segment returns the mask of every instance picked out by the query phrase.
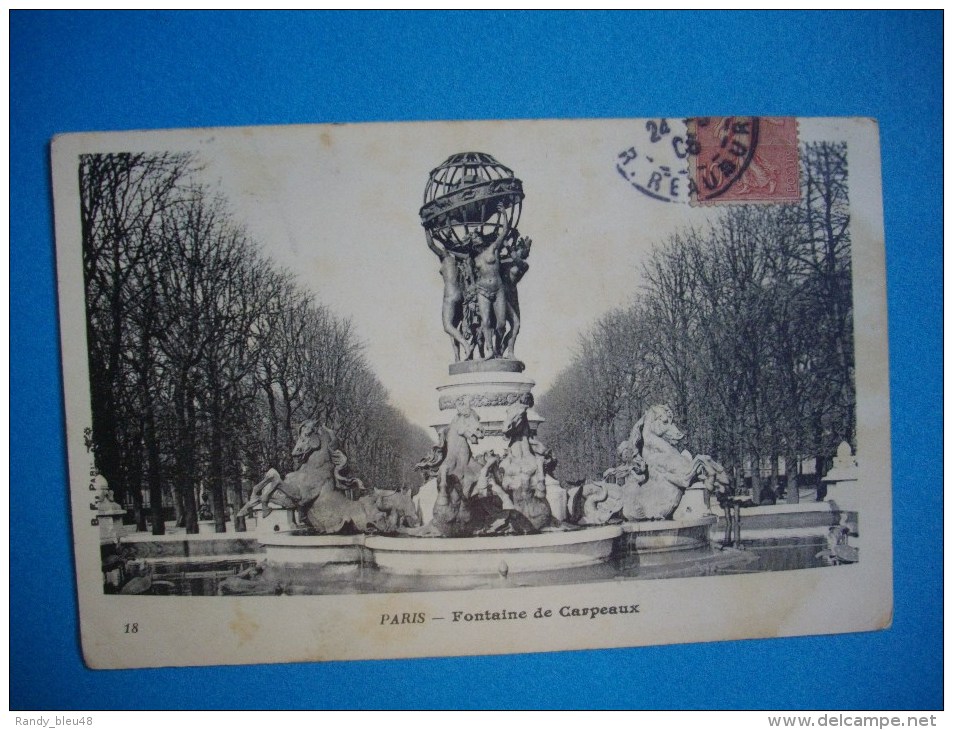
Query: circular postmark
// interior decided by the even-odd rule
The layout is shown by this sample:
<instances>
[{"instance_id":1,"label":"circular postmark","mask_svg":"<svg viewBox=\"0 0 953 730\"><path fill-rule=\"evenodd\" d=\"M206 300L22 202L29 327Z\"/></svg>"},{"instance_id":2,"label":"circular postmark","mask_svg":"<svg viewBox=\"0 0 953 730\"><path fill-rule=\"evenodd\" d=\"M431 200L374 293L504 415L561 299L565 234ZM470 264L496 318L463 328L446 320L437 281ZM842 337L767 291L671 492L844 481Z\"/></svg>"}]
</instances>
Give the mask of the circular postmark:
<instances>
[{"instance_id":1,"label":"circular postmark","mask_svg":"<svg viewBox=\"0 0 953 730\"><path fill-rule=\"evenodd\" d=\"M797 120L791 117L732 116L728 117L700 117L676 120L663 118L640 121L634 144L616 155L616 170L625 180L642 194L659 201L688 203L697 205L752 202L787 203L800 201Z\"/></svg>"},{"instance_id":2,"label":"circular postmark","mask_svg":"<svg viewBox=\"0 0 953 730\"><path fill-rule=\"evenodd\" d=\"M696 137L689 127L690 120L659 118L640 121L639 137L632 146L620 152L616 160L616 171L637 190L648 197L665 202L690 202L696 186L691 174L690 159L700 152Z\"/></svg>"}]
</instances>

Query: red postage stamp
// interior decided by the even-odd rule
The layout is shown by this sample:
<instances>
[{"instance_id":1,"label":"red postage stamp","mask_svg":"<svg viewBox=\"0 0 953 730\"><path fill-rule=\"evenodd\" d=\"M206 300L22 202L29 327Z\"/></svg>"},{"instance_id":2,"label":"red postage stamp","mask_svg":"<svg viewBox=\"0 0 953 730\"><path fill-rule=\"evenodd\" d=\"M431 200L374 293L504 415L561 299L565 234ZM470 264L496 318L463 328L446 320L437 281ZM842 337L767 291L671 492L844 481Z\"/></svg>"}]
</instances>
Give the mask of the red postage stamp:
<instances>
[{"instance_id":1,"label":"red postage stamp","mask_svg":"<svg viewBox=\"0 0 953 730\"><path fill-rule=\"evenodd\" d=\"M792 117L758 117L731 116L727 117L701 117L688 120L688 138L694 141L696 154L692 156L692 185L695 203L706 204L741 202L765 202L774 203L797 202L800 198L797 120Z\"/></svg>"}]
</instances>

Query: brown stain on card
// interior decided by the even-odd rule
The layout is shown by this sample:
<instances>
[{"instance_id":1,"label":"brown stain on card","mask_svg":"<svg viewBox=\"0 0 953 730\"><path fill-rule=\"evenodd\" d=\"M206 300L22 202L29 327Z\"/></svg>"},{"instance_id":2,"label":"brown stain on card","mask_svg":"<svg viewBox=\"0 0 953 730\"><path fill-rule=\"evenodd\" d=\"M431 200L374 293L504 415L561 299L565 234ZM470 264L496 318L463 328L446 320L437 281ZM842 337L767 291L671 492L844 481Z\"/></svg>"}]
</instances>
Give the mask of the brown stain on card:
<instances>
[{"instance_id":1,"label":"brown stain on card","mask_svg":"<svg viewBox=\"0 0 953 730\"><path fill-rule=\"evenodd\" d=\"M892 605L881 617L875 624L875 630L887 630L893 627L894 609Z\"/></svg>"},{"instance_id":2,"label":"brown stain on card","mask_svg":"<svg viewBox=\"0 0 953 730\"><path fill-rule=\"evenodd\" d=\"M260 626L252 617L242 611L241 606L236 606L235 611L235 617L228 623L228 627L231 632L235 634L239 641L240 646L252 640L259 630Z\"/></svg>"},{"instance_id":3,"label":"brown stain on card","mask_svg":"<svg viewBox=\"0 0 953 730\"><path fill-rule=\"evenodd\" d=\"M803 620L799 618L806 605L810 606L812 597L817 595L822 576L809 574L804 571L797 571L799 580L804 580L806 584L797 594L789 594L777 589L776 593L768 585L766 594L766 586L763 577L767 575L774 576L781 575L760 573L737 577L731 580L730 589L721 597L716 615L710 625L720 640L734 640L782 637L792 635L791 627L799 625ZM730 621L725 624L725 618L730 616ZM801 634L805 631L794 631Z\"/></svg>"},{"instance_id":4,"label":"brown stain on card","mask_svg":"<svg viewBox=\"0 0 953 730\"><path fill-rule=\"evenodd\" d=\"M442 623L433 624L433 615L427 603L403 594L370 597L358 610L331 610L323 614L322 620L311 626L311 636L302 659L306 661L325 661L342 656L343 649L341 643L342 636L360 637L349 648L354 657L377 655L381 657L421 655L413 648L421 645L422 639ZM410 618L412 622L402 622L405 616ZM399 623L390 623L396 615Z\"/></svg>"},{"instance_id":5,"label":"brown stain on card","mask_svg":"<svg viewBox=\"0 0 953 730\"><path fill-rule=\"evenodd\" d=\"M320 139L321 145L325 148L330 148L332 145L332 140L330 134L327 132L322 132L320 135Z\"/></svg>"}]
</instances>

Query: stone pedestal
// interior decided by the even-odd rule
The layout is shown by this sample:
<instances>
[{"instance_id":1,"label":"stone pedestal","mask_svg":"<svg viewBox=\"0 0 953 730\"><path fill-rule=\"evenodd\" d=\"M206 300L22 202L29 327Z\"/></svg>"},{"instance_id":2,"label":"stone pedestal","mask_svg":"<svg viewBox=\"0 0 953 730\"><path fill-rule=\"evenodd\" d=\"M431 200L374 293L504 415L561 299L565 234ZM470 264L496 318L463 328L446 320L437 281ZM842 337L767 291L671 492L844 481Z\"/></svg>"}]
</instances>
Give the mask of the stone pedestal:
<instances>
[{"instance_id":1,"label":"stone pedestal","mask_svg":"<svg viewBox=\"0 0 953 730\"><path fill-rule=\"evenodd\" d=\"M199 530L199 534L214 534L216 533L214 520L201 520L198 522Z\"/></svg>"},{"instance_id":2,"label":"stone pedestal","mask_svg":"<svg viewBox=\"0 0 953 730\"><path fill-rule=\"evenodd\" d=\"M710 507L710 499L706 505L707 491L703 485L696 485L686 490L673 515L673 520L688 520L711 516L713 513Z\"/></svg>"},{"instance_id":3,"label":"stone pedestal","mask_svg":"<svg viewBox=\"0 0 953 730\"><path fill-rule=\"evenodd\" d=\"M90 487L91 490L98 490L99 494L96 497L94 506L96 510L96 523L99 527L100 539L106 541L113 541L120 537L124 534L123 521L126 511L122 506L115 502L113 492L109 487L106 479L101 475L96 475Z\"/></svg>"},{"instance_id":4,"label":"stone pedestal","mask_svg":"<svg viewBox=\"0 0 953 730\"><path fill-rule=\"evenodd\" d=\"M823 477L822 481L827 487L826 497L828 501L833 501L843 510L857 510L858 470L857 461L851 450L850 445L843 441L839 446L830 471Z\"/></svg>"},{"instance_id":5,"label":"stone pedestal","mask_svg":"<svg viewBox=\"0 0 953 730\"><path fill-rule=\"evenodd\" d=\"M439 433L445 430L455 415L458 403L467 402L478 414L485 437L472 447L474 454L480 454L492 449L500 454L508 445L502 434L502 425L507 407L517 403L523 403L529 407L527 415L533 435L544 418L533 409L534 401L532 392L535 382L523 374L524 366L521 361L510 359L495 359L482 361L466 361L452 364L447 381L438 387L438 411L431 420L431 426Z\"/></svg>"},{"instance_id":6,"label":"stone pedestal","mask_svg":"<svg viewBox=\"0 0 953 730\"><path fill-rule=\"evenodd\" d=\"M100 539L105 540L112 541L120 537L124 534L123 523L123 519L126 513L124 509L112 502L112 506L101 506L96 515L100 533Z\"/></svg>"},{"instance_id":7,"label":"stone pedestal","mask_svg":"<svg viewBox=\"0 0 953 730\"><path fill-rule=\"evenodd\" d=\"M859 470L857 460L848 443L842 441L839 446L830 471L821 480L826 486L826 500L840 511L840 525L843 535L832 531L829 541L829 549L838 552L850 552L854 555L848 562L855 562L863 549L864 543L859 526L860 519L858 513L860 498ZM848 543L851 536L855 538L852 543Z\"/></svg>"},{"instance_id":8,"label":"stone pedestal","mask_svg":"<svg viewBox=\"0 0 953 730\"><path fill-rule=\"evenodd\" d=\"M276 533L288 531L299 527L295 519L295 510L281 507L272 508L272 510L267 516L263 516L263 512L261 508L255 508L254 513L257 525L256 532L258 535L269 536Z\"/></svg>"}]
</instances>

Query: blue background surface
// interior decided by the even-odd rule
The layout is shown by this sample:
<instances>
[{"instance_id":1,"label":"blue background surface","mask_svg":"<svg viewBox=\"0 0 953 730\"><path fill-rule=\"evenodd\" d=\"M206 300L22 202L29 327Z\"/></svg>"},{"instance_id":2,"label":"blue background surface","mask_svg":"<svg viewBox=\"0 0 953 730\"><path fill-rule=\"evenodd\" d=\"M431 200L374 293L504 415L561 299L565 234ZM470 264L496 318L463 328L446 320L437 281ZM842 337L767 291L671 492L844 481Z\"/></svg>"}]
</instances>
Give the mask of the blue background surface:
<instances>
[{"instance_id":1,"label":"blue background surface","mask_svg":"<svg viewBox=\"0 0 953 730\"><path fill-rule=\"evenodd\" d=\"M942 13L926 13L348 14L10 13L11 294L10 687L12 709L493 707L926 709L942 707ZM48 144L60 132L229 125L455 119L683 116L737 114L876 117L881 127L889 295L895 558L895 616L892 628L879 633L498 657L95 672L84 668L80 654L66 483ZM183 621L188 621L188 602L178 602Z\"/></svg>"}]
</instances>

